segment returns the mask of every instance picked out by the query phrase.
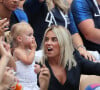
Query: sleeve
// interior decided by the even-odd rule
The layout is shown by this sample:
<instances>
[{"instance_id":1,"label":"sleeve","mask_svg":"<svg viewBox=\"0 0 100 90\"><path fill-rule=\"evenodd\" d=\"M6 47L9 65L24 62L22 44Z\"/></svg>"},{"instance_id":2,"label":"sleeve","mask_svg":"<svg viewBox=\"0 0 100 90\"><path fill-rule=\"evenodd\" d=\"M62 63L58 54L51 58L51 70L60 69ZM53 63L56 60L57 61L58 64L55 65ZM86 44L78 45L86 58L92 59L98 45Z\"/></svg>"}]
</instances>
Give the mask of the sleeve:
<instances>
[{"instance_id":1,"label":"sleeve","mask_svg":"<svg viewBox=\"0 0 100 90\"><path fill-rule=\"evenodd\" d=\"M90 61L81 56L77 50L78 53L75 53L75 58L77 62L78 66L79 65L81 72L81 74L94 75L100 75L100 62L96 62Z\"/></svg>"},{"instance_id":2,"label":"sleeve","mask_svg":"<svg viewBox=\"0 0 100 90\"><path fill-rule=\"evenodd\" d=\"M71 34L78 33L78 29L75 23L73 15L71 11L72 10L69 10L68 14L70 21L70 25L69 23L68 28Z\"/></svg>"},{"instance_id":3,"label":"sleeve","mask_svg":"<svg viewBox=\"0 0 100 90\"><path fill-rule=\"evenodd\" d=\"M91 19L92 17L91 11L89 6L89 2L88 4L87 0L73 0L73 2L71 8L75 21L77 25L81 22L87 19Z\"/></svg>"},{"instance_id":4,"label":"sleeve","mask_svg":"<svg viewBox=\"0 0 100 90\"><path fill-rule=\"evenodd\" d=\"M14 12L19 22L24 21L28 22L28 18L26 14L23 10L17 8Z\"/></svg>"}]
</instances>

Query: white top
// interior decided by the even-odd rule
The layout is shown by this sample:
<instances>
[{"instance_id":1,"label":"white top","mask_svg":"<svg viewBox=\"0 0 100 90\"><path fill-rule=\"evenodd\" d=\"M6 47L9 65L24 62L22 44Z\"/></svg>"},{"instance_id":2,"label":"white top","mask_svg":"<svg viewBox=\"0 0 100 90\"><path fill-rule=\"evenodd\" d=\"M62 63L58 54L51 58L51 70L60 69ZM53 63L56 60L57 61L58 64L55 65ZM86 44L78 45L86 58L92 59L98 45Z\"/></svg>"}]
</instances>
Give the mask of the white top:
<instances>
[{"instance_id":1,"label":"white top","mask_svg":"<svg viewBox=\"0 0 100 90\"><path fill-rule=\"evenodd\" d=\"M23 87L23 90L39 90L38 86L37 85L37 75L34 71L35 60L36 62L38 60L39 62L38 57L35 56L35 57L32 64L30 65L26 65L22 62L20 60L16 61L16 77L18 78L19 82ZM39 59L40 59L40 58L39 57Z\"/></svg>"}]
</instances>

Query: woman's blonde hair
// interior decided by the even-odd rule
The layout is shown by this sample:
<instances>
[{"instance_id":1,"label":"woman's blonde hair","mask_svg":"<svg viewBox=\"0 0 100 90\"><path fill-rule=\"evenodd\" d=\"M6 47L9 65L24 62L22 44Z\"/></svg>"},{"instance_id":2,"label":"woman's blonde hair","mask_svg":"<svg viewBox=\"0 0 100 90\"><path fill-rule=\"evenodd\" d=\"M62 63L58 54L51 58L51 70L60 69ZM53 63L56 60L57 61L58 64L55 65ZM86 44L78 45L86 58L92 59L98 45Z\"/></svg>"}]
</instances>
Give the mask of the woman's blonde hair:
<instances>
[{"instance_id":1,"label":"woman's blonde hair","mask_svg":"<svg viewBox=\"0 0 100 90\"><path fill-rule=\"evenodd\" d=\"M67 0L46 0L47 6L49 11L52 9L54 5L59 8L59 9L65 13L69 12L68 11L68 7L69 8ZM54 3L54 4L53 5L53 3Z\"/></svg>"},{"instance_id":2,"label":"woman's blonde hair","mask_svg":"<svg viewBox=\"0 0 100 90\"><path fill-rule=\"evenodd\" d=\"M23 34L28 27L31 27L27 22L23 21L22 22L15 24L12 26L10 34L11 34L13 44L16 45L18 45L17 38L17 36L19 36Z\"/></svg>"},{"instance_id":3,"label":"woman's blonde hair","mask_svg":"<svg viewBox=\"0 0 100 90\"><path fill-rule=\"evenodd\" d=\"M44 38L42 44L42 48L44 53L43 58L42 65L45 61L46 59L47 61L47 56L46 56L44 44L45 42L45 37L48 31L53 31L55 34L58 40L58 41L60 48L60 56L61 54L60 58L61 62L60 60L60 65L63 65L61 66L66 67L67 64L69 69L70 69L74 66L76 66L76 62L73 55L74 49L72 42L72 39L70 34L69 31L64 28L65 27L59 26L52 26L48 28L47 27L45 34L44 33Z\"/></svg>"}]
</instances>

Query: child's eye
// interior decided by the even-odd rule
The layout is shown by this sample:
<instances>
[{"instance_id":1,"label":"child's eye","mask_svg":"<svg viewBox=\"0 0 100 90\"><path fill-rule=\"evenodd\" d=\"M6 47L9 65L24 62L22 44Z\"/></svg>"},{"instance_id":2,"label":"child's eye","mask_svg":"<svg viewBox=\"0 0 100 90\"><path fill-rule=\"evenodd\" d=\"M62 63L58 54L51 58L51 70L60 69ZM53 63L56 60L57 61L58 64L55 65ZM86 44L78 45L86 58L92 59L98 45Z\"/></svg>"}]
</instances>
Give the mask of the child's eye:
<instances>
[{"instance_id":1,"label":"child's eye","mask_svg":"<svg viewBox=\"0 0 100 90\"><path fill-rule=\"evenodd\" d=\"M33 36L33 34L29 34L28 36Z\"/></svg>"}]
</instances>

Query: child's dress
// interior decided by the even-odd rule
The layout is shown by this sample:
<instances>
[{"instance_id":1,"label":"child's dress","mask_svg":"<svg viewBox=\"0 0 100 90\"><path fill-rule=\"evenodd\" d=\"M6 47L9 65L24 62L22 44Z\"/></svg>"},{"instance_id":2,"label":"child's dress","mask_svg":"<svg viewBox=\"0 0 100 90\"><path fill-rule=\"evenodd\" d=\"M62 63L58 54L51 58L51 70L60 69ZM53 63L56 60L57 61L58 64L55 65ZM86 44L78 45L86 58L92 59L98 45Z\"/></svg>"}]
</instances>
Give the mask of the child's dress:
<instances>
[{"instance_id":1,"label":"child's dress","mask_svg":"<svg viewBox=\"0 0 100 90\"><path fill-rule=\"evenodd\" d=\"M19 82L22 86L23 88L23 90L40 90L38 86L37 85L37 75L34 71L35 60L39 58L36 58L35 56L35 58L32 64L30 65L26 65L22 62L20 60L16 61L16 77L18 78Z\"/></svg>"}]
</instances>

